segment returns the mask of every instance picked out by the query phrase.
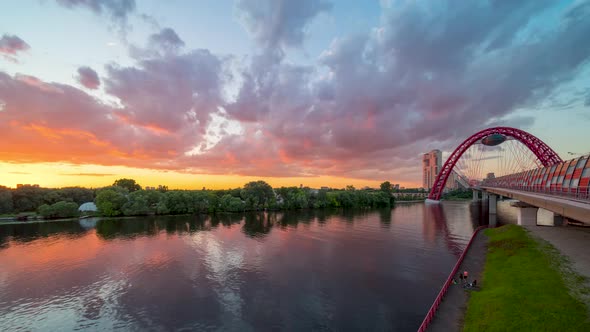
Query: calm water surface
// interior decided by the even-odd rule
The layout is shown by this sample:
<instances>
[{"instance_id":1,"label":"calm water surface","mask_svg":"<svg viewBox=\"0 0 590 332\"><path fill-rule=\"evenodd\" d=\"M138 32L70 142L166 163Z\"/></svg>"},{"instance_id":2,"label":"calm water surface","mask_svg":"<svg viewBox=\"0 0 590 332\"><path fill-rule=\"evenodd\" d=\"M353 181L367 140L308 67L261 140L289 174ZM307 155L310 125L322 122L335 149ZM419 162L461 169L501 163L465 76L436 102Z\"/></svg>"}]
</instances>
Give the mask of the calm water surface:
<instances>
[{"instance_id":1,"label":"calm water surface","mask_svg":"<svg viewBox=\"0 0 590 332\"><path fill-rule=\"evenodd\" d=\"M450 202L434 206L419 204L399 205L391 210L271 213L238 215L159 217L71 221L20 225L0 225L0 331L60 331L81 330L168 331L174 330L229 331L281 330L290 331L331 330L416 330L474 229L482 220L480 207L466 202Z\"/></svg>"}]
</instances>

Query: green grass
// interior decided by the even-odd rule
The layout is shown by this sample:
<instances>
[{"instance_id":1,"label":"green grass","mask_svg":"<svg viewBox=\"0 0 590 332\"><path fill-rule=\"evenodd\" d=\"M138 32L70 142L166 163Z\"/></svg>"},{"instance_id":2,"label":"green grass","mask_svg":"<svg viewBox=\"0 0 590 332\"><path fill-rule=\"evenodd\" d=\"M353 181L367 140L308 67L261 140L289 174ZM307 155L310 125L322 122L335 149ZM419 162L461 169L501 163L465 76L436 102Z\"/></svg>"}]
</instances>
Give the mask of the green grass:
<instances>
[{"instance_id":1,"label":"green grass","mask_svg":"<svg viewBox=\"0 0 590 332\"><path fill-rule=\"evenodd\" d=\"M574 273L569 266L569 262L546 242L540 243L531 238L525 230L515 225L509 225L498 228L485 230L485 234L489 237L487 258L480 291L471 292L464 323L464 331L590 331L590 324L586 305L581 302L578 295L587 293L588 289L584 286L585 278Z\"/></svg>"}]
</instances>

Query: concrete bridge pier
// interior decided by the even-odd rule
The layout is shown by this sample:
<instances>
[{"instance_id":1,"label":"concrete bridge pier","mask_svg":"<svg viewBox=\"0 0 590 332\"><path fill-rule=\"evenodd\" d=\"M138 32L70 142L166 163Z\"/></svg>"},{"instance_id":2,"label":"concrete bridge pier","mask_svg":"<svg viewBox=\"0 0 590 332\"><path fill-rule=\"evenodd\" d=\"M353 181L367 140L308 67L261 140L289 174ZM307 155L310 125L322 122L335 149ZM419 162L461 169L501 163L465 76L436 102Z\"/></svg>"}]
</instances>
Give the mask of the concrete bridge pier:
<instances>
[{"instance_id":1,"label":"concrete bridge pier","mask_svg":"<svg viewBox=\"0 0 590 332\"><path fill-rule=\"evenodd\" d=\"M537 216L537 225L544 226L561 226L564 224L564 220L565 218L561 215L552 211L541 208L540 207Z\"/></svg>"},{"instance_id":2,"label":"concrete bridge pier","mask_svg":"<svg viewBox=\"0 0 590 332\"><path fill-rule=\"evenodd\" d=\"M473 190L472 192L473 196L472 201L476 202L477 201L479 200L479 191L477 190Z\"/></svg>"},{"instance_id":3,"label":"concrete bridge pier","mask_svg":"<svg viewBox=\"0 0 590 332\"><path fill-rule=\"evenodd\" d=\"M517 217L517 224L523 226L537 226L537 217L538 207L533 206L522 202L515 202L510 205L518 208Z\"/></svg>"},{"instance_id":4,"label":"concrete bridge pier","mask_svg":"<svg viewBox=\"0 0 590 332\"><path fill-rule=\"evenodd\" d=\"M488 226L489 228L493 228L497 227L497 215L495 214L490 214L488 217Z\"/></svg>"},{"instance_id":5,"label":"concrete bridge pier","mask_svg":"<svg viewBox=\"0 0 590 332\"><path fill-rule=\"evenodd\" d=\"M482 201L488 200L489 199L489 195L486 191L482 191Z\"/></svg>"},{"instance_id":6,"label":"concrete bridge pier","mask_svg":"<svg viewBox=\"0 0 590 332\"><path fill-rule=\"evenodd\" d=\"M497 195L493 194L488 194L485 196L488 196L489 208L489 213L490 215L498 213L497 212Z\"/></svg>"}]
</instances>

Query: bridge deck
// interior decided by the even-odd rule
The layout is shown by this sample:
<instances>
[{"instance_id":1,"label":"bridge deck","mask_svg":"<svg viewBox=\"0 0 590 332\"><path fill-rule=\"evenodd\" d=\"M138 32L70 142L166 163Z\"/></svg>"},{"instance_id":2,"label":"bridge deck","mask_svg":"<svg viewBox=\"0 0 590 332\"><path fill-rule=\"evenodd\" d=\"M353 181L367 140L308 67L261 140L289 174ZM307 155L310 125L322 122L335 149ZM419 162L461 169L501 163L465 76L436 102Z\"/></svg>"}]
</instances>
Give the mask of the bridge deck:
<instances>
[{"instance_id":1,"label":"bridge deck","mask_svg":"<svg viewBox=\"0 0 590 332\"><path fill-rule=\"evenodd\" d=\"M545 194L495 187L488 187L482 186L481 188L489 192L516 199L528 204L548 210L561 215L565 217L580 221L585 223L590 224L590 201L584 201L566 197L549 195Z\"/></svg>"}]
</instances>

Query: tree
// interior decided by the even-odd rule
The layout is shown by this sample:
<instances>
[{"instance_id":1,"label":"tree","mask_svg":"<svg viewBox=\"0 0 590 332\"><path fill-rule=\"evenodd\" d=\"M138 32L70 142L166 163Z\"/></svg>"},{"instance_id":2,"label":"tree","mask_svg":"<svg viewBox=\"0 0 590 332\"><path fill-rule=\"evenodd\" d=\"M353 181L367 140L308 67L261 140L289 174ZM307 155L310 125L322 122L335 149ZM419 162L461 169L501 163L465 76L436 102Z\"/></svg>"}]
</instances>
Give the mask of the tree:
<instances>
[{"instance_id":1,"label":"tree","mask_svg":"<svg viewBox=\"0 0 590 332\"><path fill-rule=\"evenodd\" d=\"M275 198L273 189L269 184L264 181L260 180L247 183L241 191L240 195L246 203L247 208L255 210L262 209L269 206L274 198Z\"/></svg>"},{"instance_id":2,"label":"tree","mask_svg":"<svg viewBox=\"0 0 590 332\"><path fill-rule=\"evenodd\" d=\"M13 198L12 193L9 188L1 186L0 187L0 214L9 213L13 212Z\"/></svg>"},{"instance_id":3,"label":"tree","mask_svg":"<svg viewBox=\"0 0 590 332\"><path fill-rule=\"evenodd\" d=\"M130 193L127 198L129 200L123 205L122 210L124 214L129 216L136 215L146 215L150 212L148 200L148 196L145 191L137 191Z\"/></svg>"},{"instance_id":4,"label":"tree","mask_svg":"<svg viewBox=\"0 0 590 332\"><path fill-rule=\"evenodd\" d=\"M394 196L392 195L393 189L393 187L389 181L385 181L380 185L380 189L383 193L387 194L388 199L388 203L389 205L393 205L395 200Z\"/></svg>"},{"instance_id":5,"label":"tree","mask_svg":"<svg viewBox=\"0 0 590 332\"><path fill-rule=\"evenodd\" d=\"M168 210L170 214L185 214L194 212L192 209L192 204L190 195L186 192L180 191L174 190L176 191L169 191L163 194L162 200L161 200L164 204L158 208L158 211L163 211ZM163 208L166 207L166 209Z\"/></svg>"},{"instance_id":6,"label":"tree","mask_svg":"<svg viewBox=\"0 0 590 332\"><path fill-rule=\"evenodd\" d=\"M327 194L327 190L323 189L320 189L317 194L313 207L316 208L325 208L329 206L330 204Z\"/></svg>"},{"instance_id":7,"label":"tree","mask_svg":"<svg viewBox=\"0 0 590 332\"><path fill-rule=\"evenodd\" d=\"M64 201L65 200L64 198L58 190L51 190L49 191L43 195L43 200L45 203L50 205L56 203L60 201Z\"/></svg>"},{"instance_id":8,"label":"tree","mask_svg":"<svg viewBox=\"0 0 590 332\"><path fill-rule=\"evenodd\" d=\"M96 197L96 205L100 213L105 216L118 216L123 214L122 208L126 202L127 204L127 199L125 195L119 191L110 188L99 191Z\"/></svg>"},{"instance_id":9,"label":"tree","mask_svg":"<svg viewBox=\"0 0 590 332\"><path fill-rule=\"evenodd\" d=\"M220 208L222 211L231 212L240 212L244 211L245 206L241 199L236 197L231 196L230 194L227 194L220 198Z\"/></svg>"},{"instance_id":10,"label":"tree","mask_svg":"<svg viewBox=\"0 0 590 332\"><path fill-rule=\"evenodd\" d=\"M380 188L380 190L386 193L391 193L392 191L392 186L390 182L388 181L384 181L386 182L381 183Z\"/></svg>"},{"instance_id":11,"label":"tree","mask_svg":"<svg viewBox=\"0 0 590 332\"><path fill-rule=\"evenodd\" d=\"M209 208L209 196L207 192L205 191L191 191L193 192L189 192L189 194L192 206L191 208L194 214L195 213L204 213L208 212Z\"/></svg>"},{"instance_id":12,"label":"tree","mask_svg":"<svg viewBox=\"0 0 590 332\"><path fill-rule=\"evenodd\" d=\"M90 189L79 187L65 187L67 188L62 188L58 190L58 191L63 198L64 196L64 200L70 200L80 205L84 203L94 201L94 193L92 189Z\"/></svg>"},{"instance_id":13,"label":"tree","mask_svg":"<svg viewBox=\"0 0 590 332\"><path fill-rule=\"evenodd\" d=\"M14 208L17 212L36 211L39 206L43 204L43 195L49 190L44 188L40 188L36 186L24 185L12 191Z\"/></svg>"},{"instance_id":14,"label":"tree","mask_svg":"<svg viewBox=\"0 0 590 332\"><path fill-rule=\"evenodd\" d=\"M141 190L141 186L134 181L136 180L123 178L124 179L119 179L114 182L113 186L117 186L125 188L130 192L135 192L133 191Z\"/></svg>"}]
</instances>

